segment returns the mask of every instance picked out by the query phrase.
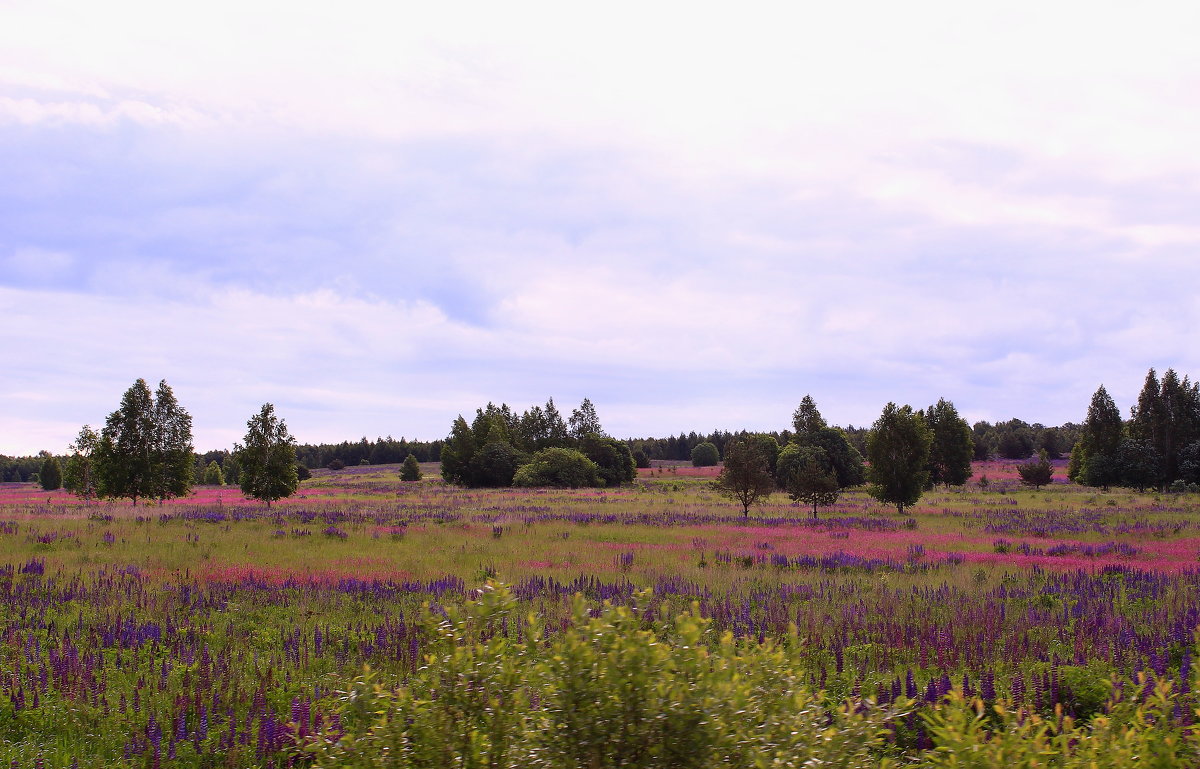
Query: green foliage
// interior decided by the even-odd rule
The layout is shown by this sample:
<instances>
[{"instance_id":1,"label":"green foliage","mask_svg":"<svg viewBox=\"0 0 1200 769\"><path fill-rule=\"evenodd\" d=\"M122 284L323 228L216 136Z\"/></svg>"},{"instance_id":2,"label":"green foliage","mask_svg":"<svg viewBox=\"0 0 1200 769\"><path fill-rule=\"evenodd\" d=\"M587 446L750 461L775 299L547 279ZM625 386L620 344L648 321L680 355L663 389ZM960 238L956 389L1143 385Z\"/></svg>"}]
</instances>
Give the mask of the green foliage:
<instances>
[{"instance_id":1,"label":"green foliage","mask_svg":"<svg viewBox=\"0 0 1200 769\"><path fill-rule=\"evenodd\" d=\"M470 473L470 464L476 450L476 444L473 431L460 414L454 422L450 434L441 450L441 474L446 483L465 485L469 485Z\"/></svg>"},{"instance_id":2,"label":"green foliage","mask_svg":"<svg viewBox=\"0 0 1200 769\"><path fill-rule=\"evenodd\" d=\"M163 500L186 495L190 490L193 480L193 453L190 415L180 407L166 381L160 382L156 394L152 395L144 379L139 379L124 393L119 409L108 416L95 451L95 462L98 493L108 497L129 497L135 505L139 497Z\"/></svg>"},{"instance_id":3,"label":"green foliage","mask_svg":"<svg viewBox=\"0 0 1200 769\"><path fill-rule=\"evenodd\" d=\"M651 462L649 457L644 450L639 448L632 453L636 468L640 469L651 468Z\"/></svg>"},{"instance_id":4,"label":"green foliage","mask_svg":"<svg viewBox=\"0 0 1200 769\"><path fill-rule=\"evenodd\" d=\"M1200 436L1200 385L1189 382L1186 376L1181 380L1173 369L1168 369L1159 382L1153 367L1148 373L1128 426L1129 437L1145 442L1157 453L1161 466L1158 478L1146 485L1166 485L1181 476L1180 452ZM1122 481L1123 485L1138 485Z\"/></svg>"},{"instance_id":5,"label":"green foliage","mask_svg":"<svg viewBox=\"0 0 1200 769\"><path fill-rule=\"evenodd\" d=\"M867 447L870 466L866 475L871 484L869 493L882 502L896 504L898 514L902 513L905 506L915 504L928 484L927 464L932 435L921 416L908 406L898 407L889 401L879 419L874 423Z\"/></svg>"},{"instance_id":6,"label":"green foliage","mask_svg":"<svg viewBox=\"0 0 1200 769\"><path fill-rule=\"evenodd\" d=\"M301 463L297 463L296 466L297 479L302 482L311 478L312 474L308 467Z\"/></svg>"},{"instance_id":7,"label":"green foliage","mask_svg":"<svg viewBox=\"0 0 1200 769\"><path fill-rule=\"evenodd\" d=\"M948 487L965 484L972 474L971 463L974 453L974 442L971 429L967 422L960 417L953 403L943 398L921 414L933 435L927 468L931 485L943 484Z\"/></svg>"},{"instance_id":8,"label":"green foliage","mask_svg":"<svg viewBox=\"0 0 1200 769\"><path fill-rule=\"evenodd\" d=\"M1126 438L1119 445L1116 459L1121 485L1143 491L1147 488L1158 486L1163 477L1163 467L1162 458L1151 440Z\"/></svg>"},{"instance_id":9,"label":"green foliage","mask_svg":"<svg viewBox=\"0 0 1200 769\"><path fill-rule=\"evenodd\" d=\"M716 640L698 608L651 622L634 607L596 606L577 595L566 630L547 640L531 615L522 635L481 634L481 630L516 623L518 605L507 588L490 583L478 600L462 608L426 614L427 634L437 641L424 666L401 686L386 685L368 671L343 695L338 716L345 733L304 739L299 749L319 767L541 767L559 769L626 767L664 768L825 766L850 768L879 766L889 721L903 712L862 703L830 704L806 686L801 664L802 648L793 636L786 645L736 643L729 633Z\"/></svg>"},{"instance_id":10,"label":"green foliage","mask_svg":"<svg viewBox=\"0 0 1200 769\"><path fill-rule=\"evenodd\" d=\"M579 440L579 450L597 465L600 476L606 486L615 487L630 483L636 478L636 466L632 455L627 445L621 441L595 433L583 435Z\"/></svg>"},{"instance_id":11,"label":"green foliage","mask_svg":"<svg viewBox=\"0 0 1200 769\"><path fill-rule=\"evenodd\" d=\"M289 496L294 493L299 483L296 470L295 441L288 431L285 422L276 416L272 404L266 402L259 412L248 420L244 445L236 445L233 454L239 469L239 485L245 497L263 500L269 508L272 501Z\"/></svg>"},{"instance_id":12,"label":"green foliage","mask_svg":"<svg viewBox=\"0 0 1200 769\"><path fill-rule=\"evenodd\" d=\"M535 452L530 462L520 467L513 478L512 485L524 487L548 486L562 488L575 488L597 486L601 484L600 470L594 462L577 450L558 447L553 447Z\"/></svg>"},{"instance_id":13,"label":"green foliage","mask_svg":"<svg viewBox=\"0 0 1200 769\"><path fill-rule=\"evenodd\" d=\"M569 435L576 440L580 440L589 435L604 435L595 407L591 401L585 397L578 408L573 410L568 422Z\"/></svg>"},{"instance_id":14,"label":"green foliage","mask_svg":"<svg viewBox=\"0 0 1200 769\"><path fill-rule=\"evenodd\" d=\"M777 484L770 471L770 457L768 451L756 437L744 436L727 442L724 466L714 483L714 488L720 493L742 504L744 516L748 517L749 508L769 496L775 489Z\"/></svg>"},{"instance_id":15,"label":"green foliage","mask_svg":"<svg viewBox=\"0 0 1200 769\"><path fill-rule=\"evenodd\" d=\"M1037 460L1024 463L1017 465L1017 469L1022 485L1033 486L1036 490L1052 482L1053 469L1046 450L1042 448Z\"/></svg>"},{"instance_id":16,"label":"green foliage","mask_svg":"<svg viewBox=\"0 0 1200 769\"><path fill-rule=\"evenodd\" d=\"M528 461L528 456L503 440L489 442L476 451L471 460L468 468L467 485L492 487L511 486L517 469Z\"/></svg>"},{"instance_id":17,"label":"green foliage","mask_svg":"<svg viewBox=\"0 0 1200 769\"><path fill-rule=\"evenodd\" d=\"M211 460L204 470L203 483L207 485L212 485L221 486L225 484L224 474L219 464L215 460Z\"/></svg>"},{"instance_id":18,"label":"green foliage","mask_svg":"<svg viewBox=\"0 0 1200 769\"><path fill-rule=\"evenodd\" d=\"M1120 412L1102 384L1093 396L1069 465L1069 478L1075 482L1106 489L1120 481L1120 467L1117 461L1118 448L1124 436L1124 428Z\"/></svg>"},{"instance_id":19,"label":"green foliage","mask_svg":"<svg viewBox=\"0 0 1200 769\"><path fill-rule=\"evenodd\" d=\"M702 442L693 448L691 454L691 460L694 467L703 467L714 466L720 463L720 454L715 444L708 442Z\"/></svg>"},{"instance_id":20,"label":"green foliage","mask_svg":"<svg viewBox=\"0 0 1200 769\"><path fill-rule=\"evenodd\" d=\"M809 446L821 449L825 454L837 477L839 488L847 488L860 485L864 482L865 474L862 455L851 443L843 431L835 427L828 426L818 410L812 398L806 395L793 415L793 424L795 431L791 441L800 446Z\"/></svg>"},{"instance_id":21,"label":"green foliage","mask_svg":"<svg viewBox=\"0 0 1200 769\"><path fill-rule=\"evenodd\" d=\"M48 491L53 491L62 487L62 472L60 464L57 458L52 455L47 454L38 473L38 481L42 489Z\"/></svg>"},{"instance_id":22,"label":"green foliage","mask_svg":"<svg viewBox=\"0 0 1200 769\"><path fill-rule=\"evenodd\" d=\"M806 503L812 506L813 517L817 518L818 506L836 503L840 493L837 477L825 451L819 447L790 444L779 454L778 473L780 483L793 501Z\"/></svg>"},{"instance_id":23,"label":"green foliage","mask_svg":"<svg viewBox=\"0 0 1200 769\"><path fill-rule=\"evenodd\" d=\"M413 454L409 454L403 463L400 474L400 480L407 482L413 482L421 480L422 474L419 464L416 458Z\"/></svg>"}]
</instances>

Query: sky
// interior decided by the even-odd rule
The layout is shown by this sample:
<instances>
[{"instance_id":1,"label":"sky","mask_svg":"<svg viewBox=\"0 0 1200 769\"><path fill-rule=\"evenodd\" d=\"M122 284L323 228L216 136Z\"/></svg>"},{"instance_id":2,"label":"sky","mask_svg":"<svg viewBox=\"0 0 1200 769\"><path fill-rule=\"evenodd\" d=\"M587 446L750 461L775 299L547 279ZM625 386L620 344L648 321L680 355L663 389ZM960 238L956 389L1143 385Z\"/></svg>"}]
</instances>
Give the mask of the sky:
<instances>
[{"instance_id":1,"label":"sky","mask_svg":"<svg viewBox=\"0 0 1200 769\"><path fill-rule=\"evenodd\" d=\"M494 400L522 410L553 397L564 413L590 397L608 433L624 438L718 429L783 430L806 393L832 424L870 425L888 401L924 407L945 396L969 420L1082 421L1092 393L1102 383L1127 413L1150 366L1200 377L1200 151L1199 5L975 2L847 3L249 3L0 1L0 454L63 453L83 423L100 426L135 379L166 380L192 417L197 450L231 448L263 402L272 402L299 442L445 437L454 418Z\"/></svg>"}]
</instances>

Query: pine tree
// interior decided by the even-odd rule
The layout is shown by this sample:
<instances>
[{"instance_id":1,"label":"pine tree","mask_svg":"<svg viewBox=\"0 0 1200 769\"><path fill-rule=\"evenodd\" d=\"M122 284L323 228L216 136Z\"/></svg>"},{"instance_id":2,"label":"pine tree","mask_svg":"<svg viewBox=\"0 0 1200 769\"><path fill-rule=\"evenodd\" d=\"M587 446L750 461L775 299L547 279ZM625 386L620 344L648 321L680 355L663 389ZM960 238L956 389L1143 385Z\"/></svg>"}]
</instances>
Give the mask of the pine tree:
<instances>
[{"instance_id":1,"label":"pine tree","mask_svg":"<svg viewBox=\"0 0 1200 769\"><path fill-rule=\"evenodd\" d=\"M902 514L904 507L915 504L928 484L929 473L926 467L933 436L920 415L912 410L910 406L897 407L894 403L888 403L874 424L867 445L869 466L866 479L872 484L868 493L882 502L896 504L898 514Z\"/></svg>"},{"instance_id":2,"label":"pine tree","mask_svg":"<svg viewBox=\"0 0 1200 769\"><path fill-rule=\"evenodd\" d=\"M266 402L259 412L248 421L244 445L236 445L233 453L239 469L239 483L242 493L247 497L264 501L269 509L271 501L289 496L295 492L299 482L296 471L295 441L288 431L285 422L276 416L272 404Z\"/></svg>"},{"instance_id":3,"label":"pine tree","mask_svg":"<svg viewBox=\"0 0 1200 769\"><path fill-rule=\"evenodd\" d=\"M590 399L585 397L578 408L573 410L568 422L569 433L572 438L579 440L590 434L604 435L596 410Z\"/></svg>"},{"instance_id":4,"label":"pine tree","mask_svg":"<svg viewBox=\"0 0 1200 769\"><path fill-rule=\"evenodd\" d=\"M1022 485L1033 486L1035 490L1052 482L1053 470L1046 449L1041 449L1037 460L1024 463L1017 465L1017 469Z\"/></svg>"}]
</instances>

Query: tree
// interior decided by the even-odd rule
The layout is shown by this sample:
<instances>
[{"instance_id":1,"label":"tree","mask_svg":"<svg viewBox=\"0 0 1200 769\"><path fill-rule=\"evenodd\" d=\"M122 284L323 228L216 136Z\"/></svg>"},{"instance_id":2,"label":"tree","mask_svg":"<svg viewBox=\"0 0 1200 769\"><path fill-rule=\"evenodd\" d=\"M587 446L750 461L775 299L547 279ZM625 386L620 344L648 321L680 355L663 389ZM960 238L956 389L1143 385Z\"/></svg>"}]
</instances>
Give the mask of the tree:
<instances>
[{"instance_id":1,"label":"tree","mask_svg":"<svg viewBox=\"0 0 1200 769\"><path fill-rule=\"evenodd\" d=\"M938 402L921 414L933 435L927 467L930 485L943 484L947 487L965 484L972 474L971 463L974 452L974 443L970 426L961 418L952 402L940 397Z\"/></svg>"},{"instance_id":2,"label":"tree","mask_svg":"<svg viewBox=\"0 0 1200 769\"><path fill-rule=\"evenodd\" d=\"M818 506L836 503L840 493L837 477L827 454L824 450L814 446L801 446L793 443L788 445L779 455L778 466L778 474L779 482L792 500L812 505L812 513L815 520L818 516Z\"/></svg>"},{"instance_id":3,"label":"tree","mask_svg":"<svg viewBox=\"0 0 1200 769\"><path fill-rule=\"evenodd\" d=\"M63 484L67 490L86 501L90 500L96 496L97 490L96 472L93 458L100 439L99 435L87 425L83 425L74 443L68 446L72 453L68 460L63 476Z\"/></svg>"},{"instance_id":4,"label":"tree","mask_svg":"<svg viewBox=\"0 0 1200 769\"><path fill-rule=\"evenodd\" d=\"M193 451L190 415L180 407L165 379L160 382L156 396L152 394L144 379L139 379L124 393L119 408L108 416L97 447L95 460L98 490L101 495L109 497L129 497L135 506L139 497L165 499L186 495L192 486Z\"/></svg>"},{"instance_id":5,"label":"tree","mask_svg":"<svg viewBox=\"0 0 1200 769\"><path fill-rule=\"evenodd\" d=\"M441 450L441 474L446 483L465 485L470 485L470 464L476 450L474 435L471 428L460 414L454 422L450 434Z\"/></svg>"},{"instance_id":6,"label":"tree","mask_svg":"<svg viewBox=\"0 0 1200 769\"><path fill-rule=\"evenodd\" d=\"M1149 441L1162 460L1160 483L1164 487L1179 477L1179 453L1200 435L1200 393L1197 386L1184 377L1181 381L1173 369L1168 369L1159 382L1155 370L1150 368L1128 425L1128 433L1131 438Z\"/></svg>"},{"instance_id":7,"label":"tree","mask_svg":"<svg viewBox=\"0 0 1200 769\"><path fill-rule=\"evenodd\" d=\"M1042 486L1051 483L1053 474L1053 468L1049 460L1048 452L1044 448L1039 451L1038 459L1017 465L1017 469L1022 485L1033 486L1036 491Z\"/></svg>"},{"instance_id":8,"label":"tree","mask_svg":"<svg viewBox=\"0 0 1200 769\"><path fill-rule=\"evenodd\" d=\"M528 461L528 455L521 452L504 440L497 440L489 442L473 454L466 476L470 479L467 485L475 486L494 487L511 486L517 469Z\"/></svg>"},{"instance_id":9,"label":"tree","mask_svg":"<svg viewBox=\"0 0 1200 769\"><path fill-rule=\"evenodd\" d=\"M1124 436L1124 428L1120 412L1102 384L1093 396L1068 466L1068 476L1072 481L1105 489L1120 481L1120 471L1117 456L1119 445Z\"/></svg>"},{"instance_id":10,"label":"tree","mask_svg":"<svg viewBox=\"0 0 1200 769\"><path fill-rule=\"evenodd\" d=\"M607 486L616 487L632 482L636 477L636 466L632 455L628 447L624 442L594 433L583 436L579 441L579 450L597 465L601 477Z\"/></svg>"},{"instance_id":11,"label":"tree","mask_svg":"<svg viewBox=\"0 0 1200 769\"><path fill-rule=\"evenodd\" d=\"M1116 463L1121 485L1143 491L1149 487L1158 486L1162 477L1162 458L1151 440L1141 440L1126 438L1119 444L1116 457Z\"/></svg>"},{"instance_id":12,"label":"tree","mask_svg":"<svg viewBox=\"0 0 1200 769\"><path fill-rule=\"evenodd\" d=\"M734 439L727 443L724 465L714 484L714 488L721 494L737 501L743 505L743 514L747 518L750 506L769 496L776 488L775 478L770 474L769 458L758 441L741 437Z\"/></svg>"},{"instance_id":13,"label":"tree","mask_svg":"<svg viewBox=\"0 0 1200 769\"><path fill-rule=\"evenodd\" d=\"M651 459L643 449L640 448L632 453L636 468L640 469L651 468Z\"/></svg>"},{"instance_id":14,"label":"tree","mask_svg":"<svg viewBox=\"0 0 1200 769\"><path fill-rule=\"evenodd\" d=\"M223 486L225 483L223 472L219 464L213 459L206 467L204 473L203 481L205 485Z\"/></svg>"},{"instance_id":15,"label":"tree","mask_svg":"<svg viewBox=\"0 0 1200 769\"><path fill-rule=\"evenodd\" d=\"M421 480L422 474L419 464L415 456L410 453L405 459L402 465L400 476L401 481L408 482L413 482Z\"/></svg>"},{"instance_id":16,"label":"tree","mask_svg":"<svg viewBox=\"0 0 1200 769\"><path fill-rule=\"evenodd\" d=\"M720 456L717 447L712 443L707 441L698 444L691 450L691 460L694 467L706 467L718 465L720 461Z\"/></svg>"},{"instance_id":17,"label":"tree","mask_svg":"<svg viewBox=\"0 0 1200 769\"><path fill-rule=\"evenodd\" d=\"M48 491L53 491L62 487L62 473L60 464L57 458L46 452L39 473L39 483L42 489Z\"/></svg>"},{"instance_id":18,"label":"tree","mask_svg":"<svg viewBox=\"0 0 1200 769\"><path fill-rule=\"evenodd\" d=\"M795 431L791 441L800 446L808 446L823 449L837 477L840 489L860 485L864 480L863 458L860 452L852 445L844 432L838 428L828 426L810 395L805 397L793 415L793 424Z\"/></svg>"},{"instance_id":19,"label":"tree","mask_svg":"<svg viewBox=\"0 0 1200 769\"><path fill-rule=\"evenodd\" d=\"M513 477L512 485L520 487L536 487L547 486L561 488L575 488L597 486L601 484L599 468L580 451L561 447L550 447L536 452L528 463L520 467Z\"/></svg>"},{"instance_id":20,"label":"tree","mask_svg":"<svg viewBox=\"0 0 1200 769\"><path fill-rule=\"evenodd\" d=\"M308 467L302 463L296 463L296 470L298 481L302 482L311 478L312 474Z\"/></svg>"},{"instance_id":21,"label":"tree","mask_svg":"<svg viewBox=\"0 0 1200 769\"><path fill-rule=\"evenodd\" d=\"M585 397L578 408L573 410L568 421L570 437L579 440L590 434L604 435L596 410L590 399Z\"/></svg>"},{"instance_id":22,"label":"tree","mask_svg":"<svg viewBox=\"0 0 1200 769\"><path fill-rule=\"evenodd\" d=\"M781 449L778 442L774 436L763 433L745 433L734 439L755 443L759 448L768 461L768 469L773 478L778 479L777 470L777 464Z\"/></svg>"},{"instance_id":23,"label":"tree","mask_svg":"<svg viewBox=\"0 0 1200 769\"><path fill-rule=\"evenodd\" d=\"M869 466L866 476L871 485L868 493L882 502L896 504L898 514L902 514L905 506L915 504L928 484L927 466L932 435L921 416L908 406L899 407L889 402L873 425L867 445Z\"/></svg>"},{"instance_id":24,"label":"tree","mask_svg":"<svg viewBox=\"0 0 1200 769\"><path fill-rule=\"evenodd\" d=\"M239 470L239 484L242 492L246 497L264 501L269 509L271 502L289 496L295 492L299 483L296 471L295 439L289 433L285 422L277 417L272 404L266 403L261 408L260 412L249 419L244 444L235 444L233 455L237 462Z\"/></svg>"}]
</instances>

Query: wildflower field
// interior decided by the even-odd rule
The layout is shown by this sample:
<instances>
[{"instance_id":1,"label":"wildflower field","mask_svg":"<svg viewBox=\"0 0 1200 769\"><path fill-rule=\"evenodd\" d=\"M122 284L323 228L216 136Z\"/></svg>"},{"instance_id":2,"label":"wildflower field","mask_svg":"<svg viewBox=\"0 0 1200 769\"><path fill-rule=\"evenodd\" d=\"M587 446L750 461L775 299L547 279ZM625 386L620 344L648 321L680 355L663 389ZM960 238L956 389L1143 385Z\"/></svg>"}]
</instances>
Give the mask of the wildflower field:
<instances>
[{"instance_id":1,"label":"wildflower field","mask_svg":"<svg viewBox=\"0 0 1200 769\"><path fill-rule=\"evenodd\" d=\"M1200 497L1083 489L1061 479L1038 491L1021 487L1010 464L980 464L967 487L930 491L902 516L857 490L814 517L778 494L749 514L711 490L711 473L671 466L642 470L633 486L607 490L466 489L444 486L429 465L424 482L400 483L397 465L317 472L295 496L266 508L228 488L207 488L165 505L88 504L26 484L0 484L0 764L7 766L211 766L372 765L387 758L420 766L418 726L440 732L444 750L427 765L600 765L603 750L656 752L667 742L660 730L636 745L632 704L674 676L709 704L697 707L733 730L729 690L703 689L720 660L740 660L736 677L765 712L807 714L817 734L831 723L846 725L842 754L869 762L936 763L958 739L1000 745L1005 734L1080 758L1082 728L1134 729L1112 738L1188 762L1196 707L1191 662L1200 616ZM612 655L586 658L593 671L615 664L604 686L634 686L639 673L655 672L636 699L625 689L622 731L588 736L587 729L605 726L600 709L572 721L560 701L578 670L562 664L601 636L612 639ZM736 764L737 750L771 731L760 721L758 735L688 750ZM445 671L479 677L458 705ZM412 698L423 692L439 702L445 721L429 721ZM377 721L383 711L404 712L402 740ZM771 736L782 755L800 756L801 748ZM656 657L659 647L689 651L682 657ZM978 716L968 703L976 699L995 709ZM680 720L680 735L707 733ZM583 698L604 707L594 688Z\"/></svg>"}]
</instances>

